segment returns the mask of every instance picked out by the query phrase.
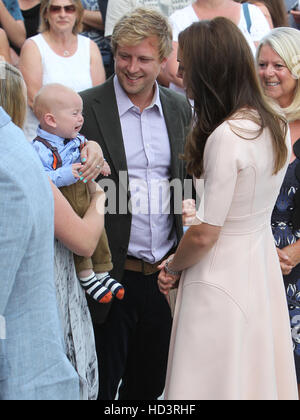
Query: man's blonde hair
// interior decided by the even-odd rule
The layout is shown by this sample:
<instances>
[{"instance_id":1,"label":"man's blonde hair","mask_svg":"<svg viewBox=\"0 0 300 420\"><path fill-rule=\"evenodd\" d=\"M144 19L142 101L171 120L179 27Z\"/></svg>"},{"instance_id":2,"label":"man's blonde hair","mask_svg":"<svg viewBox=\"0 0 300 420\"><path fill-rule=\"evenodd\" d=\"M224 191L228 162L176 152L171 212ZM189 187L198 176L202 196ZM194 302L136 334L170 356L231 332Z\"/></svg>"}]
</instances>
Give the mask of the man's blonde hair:
<instances>
[{"instance_id":1,"label":"man's blonde hair","mask_svg":"<svg viewBox=\"0 0 300 420\"><path fill-rule=\"evenodd\" d=\"M111 40L113 53L116 54L118 46L132 46L137 45L147 38L155 36L158 40L158 49L160 61L169 56L172 51L172 29L166 18L160 13L153 9L141 7L134 10L130 13L124 15L115 25Z\"/></svg>"}]
</instances>

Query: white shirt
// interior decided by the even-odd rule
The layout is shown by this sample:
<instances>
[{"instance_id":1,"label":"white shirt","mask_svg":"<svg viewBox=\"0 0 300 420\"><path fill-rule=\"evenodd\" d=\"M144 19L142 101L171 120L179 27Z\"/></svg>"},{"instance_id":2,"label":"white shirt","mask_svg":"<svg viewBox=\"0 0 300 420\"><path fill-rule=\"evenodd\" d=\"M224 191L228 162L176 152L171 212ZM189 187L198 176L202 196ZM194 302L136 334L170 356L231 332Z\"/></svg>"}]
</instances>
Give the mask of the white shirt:
<instances>
[{"instance_id":1,"label":"white shirt","mask_svg":"<svg viewBox=\"0 0 300 420\"><path fill-rule=\"evenodd\" d=\"M254 55L256 54L256 48L254 42L259 41L270 31L270 27L265 17L259 8L249 3L249 11L252 24L249 35L247 23L241 6L241 17L238 26L244 35ZM190 5L182 9L175 11L169 18L173 31L173 41L178 42L179 33L184 30L192 24L199 21L199 19L192 5ZM185 90L170 82L170 88L180 93L185 94Z\"/></svg>"},{"instance_id":2,"label":"white shirt","mask_svg":"<svg viewBox=\"0 0 300 420\"><path fill-rule=\"evenodd\" d=\"M243 11L241 6L241 14L240 21L238 25L239 29L241 30L249 44L252 50L254 55L256 50L254 42L259 41L270 31L270 27L265 17L259 8L255 5L249 4L249 11L252 24L251 26L250 35L247 29L247 25ZM199 19L192 5L190 5L182 9L175 11L169 18L173 31L173 41L178 42L178 36L180 32L184 30L193 23L198 22Z\"/></svg>"},{"instance_id":3,"label":"white shirt","mask_svg":"<svg viewBox=\"0 0 300 420\"><path fill-rule=\"evenodd\" d=\"M108 3L106 16L105 29L105 36L111 36L113 32L114 27L118 20L126 13L128 13L138 7L146 7L153 8L159 11L166 16L170 16L174 12L179 9L183 8L189 4L191 4L193 0L109 0Z\"/></svg>"},{"instance_id":4,"label":"white shirt","mask_svg":"<svg viewBox=\"0 0 300 420\"><path fill-rule=\"evenodd\" d=\"M92 81L90 67L90 39L81 35L77 35L78 44L76 52L72 56L66 57L60 56L54 52L47 42L42 34L38 34L30 39L34 41L38 48L41 56L43 73L43 86L50 83L60 83L71 88L77 92L79 92L92 87Z\"/></svg>"}]
</instances>

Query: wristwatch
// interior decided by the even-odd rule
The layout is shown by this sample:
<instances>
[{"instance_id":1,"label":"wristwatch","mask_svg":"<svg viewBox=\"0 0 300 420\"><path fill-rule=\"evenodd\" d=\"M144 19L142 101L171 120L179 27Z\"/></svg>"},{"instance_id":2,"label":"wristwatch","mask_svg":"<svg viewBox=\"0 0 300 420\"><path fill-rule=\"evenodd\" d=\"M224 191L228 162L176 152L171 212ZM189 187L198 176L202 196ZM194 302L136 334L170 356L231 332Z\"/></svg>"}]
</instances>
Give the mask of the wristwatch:
<instances>
[{"instance_id":1,"label":"wristwatch","mask_svg":"<svg viewBox=\"0 0 300 420\"><path fill-rule=\"evenodd\" d=\"M171 269L168 267L171 262L173 259L173 257L170 257L166 262L164 269L165 269L166 273L167 273L173 276L177 276L181 275L181 271L175 271Z\"/></svg>"}]
</instances>

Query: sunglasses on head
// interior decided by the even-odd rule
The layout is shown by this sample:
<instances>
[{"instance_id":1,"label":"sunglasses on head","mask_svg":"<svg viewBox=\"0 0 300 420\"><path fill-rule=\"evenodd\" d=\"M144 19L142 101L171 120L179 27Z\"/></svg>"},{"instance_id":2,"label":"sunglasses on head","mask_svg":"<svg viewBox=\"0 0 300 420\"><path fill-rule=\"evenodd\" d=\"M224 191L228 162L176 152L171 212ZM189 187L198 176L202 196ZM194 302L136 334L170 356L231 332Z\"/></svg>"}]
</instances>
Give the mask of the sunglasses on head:
<instances>
[{"instance_id":1,"label":"sunglasses on head","mask_svg":"<svg viewBox=\"0 0 300 420\"><path fill-rule=\"evenodd\" d=\"M69 13L70 14L75 13L76 9L75 5L68 5L64 6L54 5L50 5L49 8L50 13L57 13L61 12L62 9L64 9L65 13Z\"/></svg>"}]
</instances>

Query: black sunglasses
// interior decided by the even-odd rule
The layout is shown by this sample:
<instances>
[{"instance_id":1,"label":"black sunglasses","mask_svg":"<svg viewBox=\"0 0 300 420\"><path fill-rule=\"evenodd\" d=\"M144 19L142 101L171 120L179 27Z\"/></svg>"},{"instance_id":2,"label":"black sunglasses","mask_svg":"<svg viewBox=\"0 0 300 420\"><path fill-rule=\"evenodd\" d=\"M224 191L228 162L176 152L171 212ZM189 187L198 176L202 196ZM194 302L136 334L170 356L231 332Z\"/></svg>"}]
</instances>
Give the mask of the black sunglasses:
<instances>
[{"instance_id":1,"label":"black sunglasses","mask_svg":"<svg viewBox=\"0 0 300 420\"><path fill-rule=\"evenodd\" d=\"M50 5L49 8L50 13L60 13L63 8L65 12L66 13L70 14L75 13L76 9L75 5L68 5L64 6L54 5Z\"/></svg>"}]
</instances>

